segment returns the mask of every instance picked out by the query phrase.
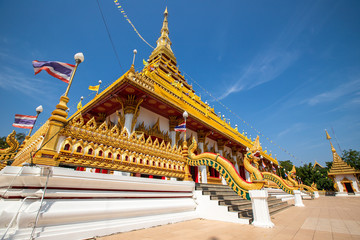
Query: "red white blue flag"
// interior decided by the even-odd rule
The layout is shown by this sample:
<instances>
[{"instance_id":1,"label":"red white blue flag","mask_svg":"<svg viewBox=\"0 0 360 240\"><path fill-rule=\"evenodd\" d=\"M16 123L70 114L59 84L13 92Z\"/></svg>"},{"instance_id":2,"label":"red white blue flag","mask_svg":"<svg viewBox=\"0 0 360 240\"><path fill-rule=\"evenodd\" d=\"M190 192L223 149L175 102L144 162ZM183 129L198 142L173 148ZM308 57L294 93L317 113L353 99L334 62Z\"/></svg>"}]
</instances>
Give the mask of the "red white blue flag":
<instances>
[{"instance_id":1,"label":"red white blue flag","mask_svg":"<svg viewBox=\"0 0 360 240\"><path fill-rule=\"evenodd\" d=\"M184 121L183 123L179 125L174 128L175 131L186 132L186 124Z\"/></svg>"},{"instance_id":2,"label":"red white blue flag","mask_svg":"<svg viewBox=\"0 0 360 240\"><path fill-rule=\"evenodd\" d=\"M35 116L25 115L15 114L15 120L13 124L13 126L19 128L32 129L35 123L37 117Z\"/></svg>"},{"instance_id":3,"label":"red white blue flag","mask_svg":"<svg viewBox=\"0 0 360 240\"><path fill-rule=\"evenodd\" d=\"M43 70L47 71L50 75L63 81L64 82L69 83L69 80L72 72L75 67L75 65L60 62L52 61L39 61L35 60L31 62L34 68L35 75L42 71Z\"/></svg>"},{"instance_id":4,"label":"red white blue flag","mask_svg":"<svg viewBox=\"0 0 360 240\"><path fill-rule=\"evenodd\" d=\"M265 170L266 164L265 166L264 161L262 161L262 165Z\"/></svg>"}]
</instances>

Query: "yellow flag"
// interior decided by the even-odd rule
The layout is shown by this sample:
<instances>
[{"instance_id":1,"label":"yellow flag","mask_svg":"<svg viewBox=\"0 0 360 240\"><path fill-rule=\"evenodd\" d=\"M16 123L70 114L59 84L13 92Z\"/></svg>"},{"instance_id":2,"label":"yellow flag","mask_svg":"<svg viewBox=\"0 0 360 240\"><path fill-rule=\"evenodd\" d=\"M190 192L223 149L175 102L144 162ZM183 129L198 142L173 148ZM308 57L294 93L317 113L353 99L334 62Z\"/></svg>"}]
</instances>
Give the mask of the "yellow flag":
<instances>
[{"instance_id":1,"label":"yellow flag","mask_svg":"<svg viewBox=\"0 0 360 240\"><path fill-rule=\"evenodd\" d=\"M146 62L143 58L143 62L144 66L147 66L148 65L147 60Z\"/></svg>"},{"instance_id":2,"label":"yellow flag","mask_svg":"<svg viewBox=\"0 0 360 240\"><path fill-rule=\"evenodd\" d=\"M77 105L77 109L80 110L82 107L82 101L81 99Z\"/></svg>"},{"instance_id":3,"label":"yellow flag","mask_svg":"<svg viewBox=\"0 0 360 240\"><path fill-rule=\"evenodd\" d=\"M88 89L92 91L98 91L99 90L99 86L101 85L97 85L95 86L89 86L89 88Z\"/></svg>"}]
</instances>

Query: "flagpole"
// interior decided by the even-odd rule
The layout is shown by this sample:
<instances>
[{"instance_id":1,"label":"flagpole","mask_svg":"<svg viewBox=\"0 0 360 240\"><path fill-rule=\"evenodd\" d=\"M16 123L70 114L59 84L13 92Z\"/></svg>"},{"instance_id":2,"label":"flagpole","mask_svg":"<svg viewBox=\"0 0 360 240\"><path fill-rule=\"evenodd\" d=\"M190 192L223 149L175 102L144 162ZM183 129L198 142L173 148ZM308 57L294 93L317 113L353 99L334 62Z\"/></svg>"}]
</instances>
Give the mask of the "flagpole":
<instances>
[{"instance_id":1,"label":"flagpole","mask_svg":"<svg viewBox=\"0 0 360 240\"><path fill-rule=\"evenodd\" d=\"M66 98L68 94L70 88L76 71L79 64L84 61L84 58L83 53L78 53L74 56L76 64L74 70L72 72L69 82L68 86L64 95Z\"/></svg>"},{"instance_id":2,"label":"flagpole","mask_svg":"<svg viewBox=\"0 0 360 240\"><path fill-rule=\"evenodd\" d=\"M185 124L185 126L186 128L186 122L188 115L187 111L184 111L183 116ZM186 129L185 129L184 136L184 142L186 142Z\"/></svg>"},{"instance_id":3,"label":"flagpole","mask_svg":"<svg viewBox=\"0 0 360 240\"><path fill-rule=\"evenodd\" d=\"M30 137L30 136L35 125L37 119L40 113L42 113L43 109L42 105L41 105L37 107L36 110L37 113L34 123L27 136Z\"/></svg>"},{"instance_id":4,"label":"flagpole","mask_svg":"<svg viewBox=\"0 0 360 240\"><path fill-rule=\"evenodd\" d=\"M98 82L99 83L96 95L98 95L98 94L100 87L100 86L102 82L100 79Z\"/></svg>"},{"instance_id":5,"label":"flagpole","mask_svg":"<svg viewBox=\"0 0 360 240\"><path fill-rule=\"evenodd\" d=\"M136 53L137 55L137 51L135 48L133 51L134 55L133 56L133 60L132 64L134 67L135 57Z\"/></svg>"}]
</instances>

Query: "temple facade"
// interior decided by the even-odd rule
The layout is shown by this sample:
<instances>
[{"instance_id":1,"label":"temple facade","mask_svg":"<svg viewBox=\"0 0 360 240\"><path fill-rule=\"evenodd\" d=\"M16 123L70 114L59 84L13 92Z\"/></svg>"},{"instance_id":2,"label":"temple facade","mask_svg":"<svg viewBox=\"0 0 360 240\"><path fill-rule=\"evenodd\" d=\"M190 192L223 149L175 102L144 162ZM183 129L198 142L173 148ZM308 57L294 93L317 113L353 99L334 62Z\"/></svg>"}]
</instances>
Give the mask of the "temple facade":
<instances>
[{"instance_id":1,"label":"temple facade","mask_svg":"<svg viewBox=\"0 0 360 240\"><path fill-rule=\"evenodd\" d=\"M336 191L336 196L347 196L351 195L360 196L360 187L359 183L360 171L350 166L345 162L341 158L337 153L330 140L331 138L327 132L326 133L327 139L329 140L333 157L333 161L332 166L328 173L329 178L331 178L334 183L334 187Z\"/></svg>"},{"instance_id":2,"label":"temple facade","mask_svg":"<svg viewBox=\"0 0 360 240\"><path fill-rule=\"evenodd\" d=\"M169 36L168 13L165 9L163 23L157 45L141 71L136 72L133 64L129 70L70 117L67 111L69 84L65 94L60 99L49 119L31 136L27 136L21 147L15 138L15 131L7 137L9 148L0 151L0 197L0 233L4 239L8 236L13 239L82 239L200 218L254 225L261 227L274 227L269 214L289 207L283 205L283 198L295 200L295 206L303 207L301 190L305 189L311 194L317 191L316 187L300 185L294 180L295 168L286 181L275 174L278 164L277 160L261 148L259 137L252 139L239 131L198 96L179 70ZM265 187L274 187L273 192L277 197L268 205L269 190ZM233 202L231 208L217 202L228 197ZM176 126L186 123L186 132L175 131ZM253 212L253 222L249 216Z\"/></svg>"}]
</instances>

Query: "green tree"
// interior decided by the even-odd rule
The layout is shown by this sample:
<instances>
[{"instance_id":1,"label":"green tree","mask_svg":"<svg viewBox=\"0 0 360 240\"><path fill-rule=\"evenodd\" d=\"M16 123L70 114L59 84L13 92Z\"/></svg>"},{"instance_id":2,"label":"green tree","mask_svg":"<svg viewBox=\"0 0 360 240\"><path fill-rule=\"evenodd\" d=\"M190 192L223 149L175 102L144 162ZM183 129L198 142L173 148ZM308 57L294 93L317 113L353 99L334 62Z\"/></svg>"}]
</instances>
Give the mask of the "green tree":
<instances>
[{"instance_id":1,"label":"green tree","mask_svg":"<svg viewBox=\"0 0 360 240\"><path fill-rule=\"evenodd\" d=\"M279 168L277 171L277 174L283 178L285 178L285 171L288 172L292 170L293 164L290 160L285 160L287 161L279 161L280 165L283 168Z\"/></svg>"},{"instance_id":2,"label":"green tree","mask_svg":"<svg viewBox=\"0 0 360 240\"><path fill-rule=\"evenodd\" d=\"M360 170L360 152L352 149L348 149L350 150L344 150L342 154L342 159L351 166L355 168Z\"/></svg>"},{"instance_id":3,"label":"green tree","mask_svg":"<svg viewBox=\"0 0 360 240\"><path fill-rule=\"evenodd\" d=\"M305 185L311 186L312 183L316 183L319 190L325 190L330 191L334 190L333 188L333 184L332 179L328 178L327 171L328 173L328 168L318 169L313 168L312 164L310 163L308 164L304 164L303 166L299 167L296 168L297 172L297 175Z\"/></svg>"}]
</instances>

